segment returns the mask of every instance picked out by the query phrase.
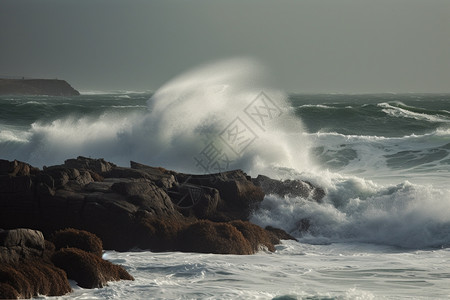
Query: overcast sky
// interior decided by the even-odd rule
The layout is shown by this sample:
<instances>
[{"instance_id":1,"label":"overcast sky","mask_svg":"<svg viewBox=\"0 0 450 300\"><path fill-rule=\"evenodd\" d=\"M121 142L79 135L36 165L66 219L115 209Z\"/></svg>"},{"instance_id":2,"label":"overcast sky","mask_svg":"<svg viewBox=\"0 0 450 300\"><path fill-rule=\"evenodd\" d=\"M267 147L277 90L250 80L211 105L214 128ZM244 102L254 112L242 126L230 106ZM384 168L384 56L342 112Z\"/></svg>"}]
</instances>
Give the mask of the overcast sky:
<instances>
[{"instance_id":1,"label":"overcast sky","mask_svg":"<svg viewBox=\"0 0 450 300\"><path fill-rule=\"evenodd\" d=\"M0 0L0 75L59 78L66 79L78 90L154 90L173 77L200 64L235 57L252 57L266 66L276 86L290 92L329 92L352 93L379 92L450 92L450 0L303 0L293 1L243 0L137 1L99 0Z\"/></svg>"}]
</instances>

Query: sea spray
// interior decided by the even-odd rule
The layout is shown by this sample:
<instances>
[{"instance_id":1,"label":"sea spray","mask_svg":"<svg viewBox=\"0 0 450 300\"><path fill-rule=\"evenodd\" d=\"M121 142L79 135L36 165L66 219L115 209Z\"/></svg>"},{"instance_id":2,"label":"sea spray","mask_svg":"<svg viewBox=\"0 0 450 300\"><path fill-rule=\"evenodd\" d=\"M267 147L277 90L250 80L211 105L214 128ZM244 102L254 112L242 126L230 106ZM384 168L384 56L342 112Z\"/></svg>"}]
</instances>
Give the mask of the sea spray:
<instances>
[{"instance_id":1,"label":"sea spray","mask_svg":"<svg viewBox=\"0 0 450 300\"><path fill-rule=\"evenodd\" d=\"M242 59L234 59L221 62L196 69L178 77L169 82L154 93L147 103L147 107L135 112L104 112L97 116L81 116L71 115L49 121L36 121L32 124L26 141L15 141L16 150L7 157L14 159L20 159L38 166L61 163L65 158L80 156L101 157L121 165L128 165L130 160L192 173L211 173L240 168L255 176L276 166L299 169L306 168L311 161L308 157L308 138L300 133L304 132L301 120L295 117L284 93L270 87L264 77L264 69L254 61ZM209 144L216 151L215 157L227 162L219 166L217 161L210 161L208 166L199 162Z\"/></svg>"}]
</instances>

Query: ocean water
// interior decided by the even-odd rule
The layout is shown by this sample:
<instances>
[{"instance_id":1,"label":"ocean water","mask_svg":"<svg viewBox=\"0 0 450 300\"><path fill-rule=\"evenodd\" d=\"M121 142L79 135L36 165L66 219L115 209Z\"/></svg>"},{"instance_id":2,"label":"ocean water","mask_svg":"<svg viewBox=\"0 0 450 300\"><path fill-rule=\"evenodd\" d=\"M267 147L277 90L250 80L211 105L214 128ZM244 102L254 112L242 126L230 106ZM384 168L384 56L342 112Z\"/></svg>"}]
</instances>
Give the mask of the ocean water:
<instances>
[{"instance_id":1,"label":"ocean water","mask_svg":"<svg viewBox=\"0 0 450 300\"><path fill-rule=\"evenodd\" d=\"M274 253L261 252L251 256L217 255L173 252L155 253L145 251L123 252L106 251L104 257L125 267L137 280L132 282L114 282L104 289L86 290L74 285L74 293L61 298L92 299L434 299L450 299L450 94L369 94L363 95L325 94L289 94L274 88L263 75L265 71L255 64L245 61L228 61L193 70L174 79L154 92L85 92L79 97L0 96L0 158L19 159L39 167L62 163L65 159L81 155L96 158L102 157L119 165L128 166L130 160L185 172L206 173L240 168L252 176L263 174L279 179L303 179L323 187L327 196L319 203L308 199L267 195L258 209L253 212L251 221L262 226L270 225L284 229L298 238L299 242L283 241ZM310 225L306 232L302 226L306 218Z\"/></svg>"}]
</instances>

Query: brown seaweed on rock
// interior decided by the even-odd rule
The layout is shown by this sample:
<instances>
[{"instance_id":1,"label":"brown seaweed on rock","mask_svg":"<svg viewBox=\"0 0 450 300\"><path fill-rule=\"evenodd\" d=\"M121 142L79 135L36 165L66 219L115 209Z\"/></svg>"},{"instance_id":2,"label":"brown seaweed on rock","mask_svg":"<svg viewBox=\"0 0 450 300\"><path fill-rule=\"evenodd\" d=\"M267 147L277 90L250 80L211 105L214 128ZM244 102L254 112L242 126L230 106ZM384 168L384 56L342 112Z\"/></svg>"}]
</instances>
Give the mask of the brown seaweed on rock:
<instances>
[{"instance_id":1,"label":"brown seaweed on rock","mask_svg":"<svg viewBox=\"0 0 450 300\"><path fill-rule=\"evenodd\" d=\"M75 248L64 248L54 253L51 261L58 267L64 270L67 274L69 278L75 280L80 287L89 288L99 288L107 285L107 281L117 281L122 279L127 280L134 280L134 278L122 267L105 260L91 253Z\"/></svg>"},{"instance_id":2,"label":"brown seaweed on rock","mask_svg":"<svg viewBox=\"0 0 450 300\"><path fill-rule=\"evenodd\" d=\"M83 230L79 230L71 228L66 229L57 231L54 235L53 240L54 245L56 250L63 248L72 247L80 249L94 254L100 257L102 256L103 249L102 242L97 236L87 231Z\"/></svg>"},{"instance_id":3,"label":"brown seaweed on rock","mask_svg":"<svg viewBox=\"0 0 450 300\"><path fill-rule=\"evenodd\" d=\"M252 246L250 243L236 227L228 223L218 222L213 222L206 220L202 220L190 225L180 233L178 246L181 251L188 252L223 254L240 254L246 255L254 253Z\"/></svg>"}]
</instances>

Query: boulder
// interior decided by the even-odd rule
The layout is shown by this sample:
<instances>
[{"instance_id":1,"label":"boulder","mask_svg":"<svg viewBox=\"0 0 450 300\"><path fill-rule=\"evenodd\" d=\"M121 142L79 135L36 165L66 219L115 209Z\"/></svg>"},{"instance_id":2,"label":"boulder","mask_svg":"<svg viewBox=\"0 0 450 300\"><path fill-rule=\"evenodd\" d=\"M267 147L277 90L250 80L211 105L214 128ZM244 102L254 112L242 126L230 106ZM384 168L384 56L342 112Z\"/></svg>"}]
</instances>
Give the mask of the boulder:
<instances>
[{"instance_id":1,"label":"boulder","mask_svg":"<svg viewBox=\"0 0 450 300\"><path fill-rule=\"evenodd\" d=\"M211 219L219 221L227 221L236 219L247 220L252 210L256 208L259 203L264 199L264 191L259 187L254 185L250 177L245 174L242 170L236 170L221 173L202 175L176 174L177 180L182 185L188 184L213 188L219 191L220 200L217 206L217 211Z\"/></svg>"},{"instance_id":2,"label":"boulder","mask_svg":"<svg viewBox=\"0 0 450 300\"><path fill-rule=\"evenodd\" d=\"M137 215L139 220L140 225L136 231L130 233L138 242L137 246L142 249L148 249L152 251L179 251L178 237L188 225L190 223L185 219L167 217L169 218L155 218L144 211L140 211Z\"/></svg>"},{"instance_id":3,"label":"boulder","mask_svg":"<svg viewBox=\"0 0 450 300\"><path fill-rule=\"evenodd\" d=\"M127 201L135 205L142 210L146 210L160 217L174 214L175 210L171 200L165 191L157 186L153 182L145 180L146 181L119 182L115 183L111 186L111 190L120 194L126 196Z\"/></svg>"},{"instance_id":4,"label":"boulder","mask_svg":"<svg viewBox=\"0 0 450 300\"><path fill-rule=\"evenodd\" d=\"M203 219L214 219L217 214L218 205L221 200L219 192L217 189L205 186L201 186L189 184L175 184L172 189L168 190L168 194L170 195L172 201L179 212L186 216L191 216Z\"/></svg>"},{"instance_id":5,"label":"boulder","mask_svg":"<svg viewBox=\"0 0 450 300\"><path fill-rule=\"evenodd\" d=\"M0 299L23 298L28 298L35 297L39 295L55 296L59 296L67 294L72 290L69 283L65 272L62 270L48 263L38 260L30 260L12 264L0 265Z\"/></svg>"},{"instance_id":6,"label":"boulder","mask_svg":"<svg viewBox=\"0 0 450 300\"><path fill-rule=\"evenodd\" d=\"M0 263L16 263L22 260L31 259L35 257L42 257L45 249L45 241L42 232L35 230L20 228L22 229L4 230L0 231Z\"/></svg>"},{"instance_id":7,"label":"boulder","mask_svg":"<svg viewBox=\"0 0 450 300\"><path fill-rule=\"evenodd\" d=\"M49 251L47 244L41 232L29 229L0 230L0 298L29 298L40 295L54 296L63 295L71 291L70 285L64 272L51 264L47 259L46 251Z\"/></svg>"},{"instance_id":8,"label":"boulder","mask_svg":"<svg viewBox=\"0 0 450 300\"><path fill-rule=\"evenodd\" d=\"M80 249L98 256L102 257L103 250L102 241L95 235L89 232L83 230L79 230L71 228L66 229L57 231L54 235L53 239L55 250L59 250L62 248L68 248L68 247Z\"/></svg>"},{"instance_id":9,"label":"boulder","mask_svg":"<svg viewBox=\"0 0 450 300\"><path fill-rule=\"evenodd\" d=\"M180 233L178 241L178 246L179 250L186 252L210 253L219 254L242 254L246 255L255 253L250 243L236 227L228 223L218 222L213 222L205 220L193 223Z\"/></svg>"},{"instance_id":10,"label":"boulder","mask_svg":"<svg viewBox=\"0 0 450 300\"><path fill-rule=\"evenodd\" d=\"M281 197L299 197L307 199L312 199L316 201L320 202L325 195L325 193L323 189L315 186L308 181L296 180L284 180L284 181L272 179L266 176L262 175L257 175L259 176L252 181L258 186L261 187L265 194L275 194Z\"/></svg>"},{"instance_id":11,"label":"boulder","mask_svg":"<svg viewBox=\"0 0 450 300\"><path fill-rule=\"evenodd\" d=\"M64 270L67 274L68 278L75 280L80 287L87 288L99 288L107 285L107 281L130 280L134 280L134 278L122 267L111 263L94 254L75 248L62 248L52 256L52 262L58 267Z\"/></svg>"},{"instance_id":12,"label":"boulder","mask_svg":"<svg viewBox=\"0 0 450 300\"><path fill-rule=\"evenodd\" d=\"M258 226L247 221L237 220L230 222L230 224L238 229L249 242L251 246L254 254L259 251L267 249L269 251L274 252L275 250L274 244L279 244L280 241L273 239L269 232L262 228Z\"/></svg>"}]
</instances>

